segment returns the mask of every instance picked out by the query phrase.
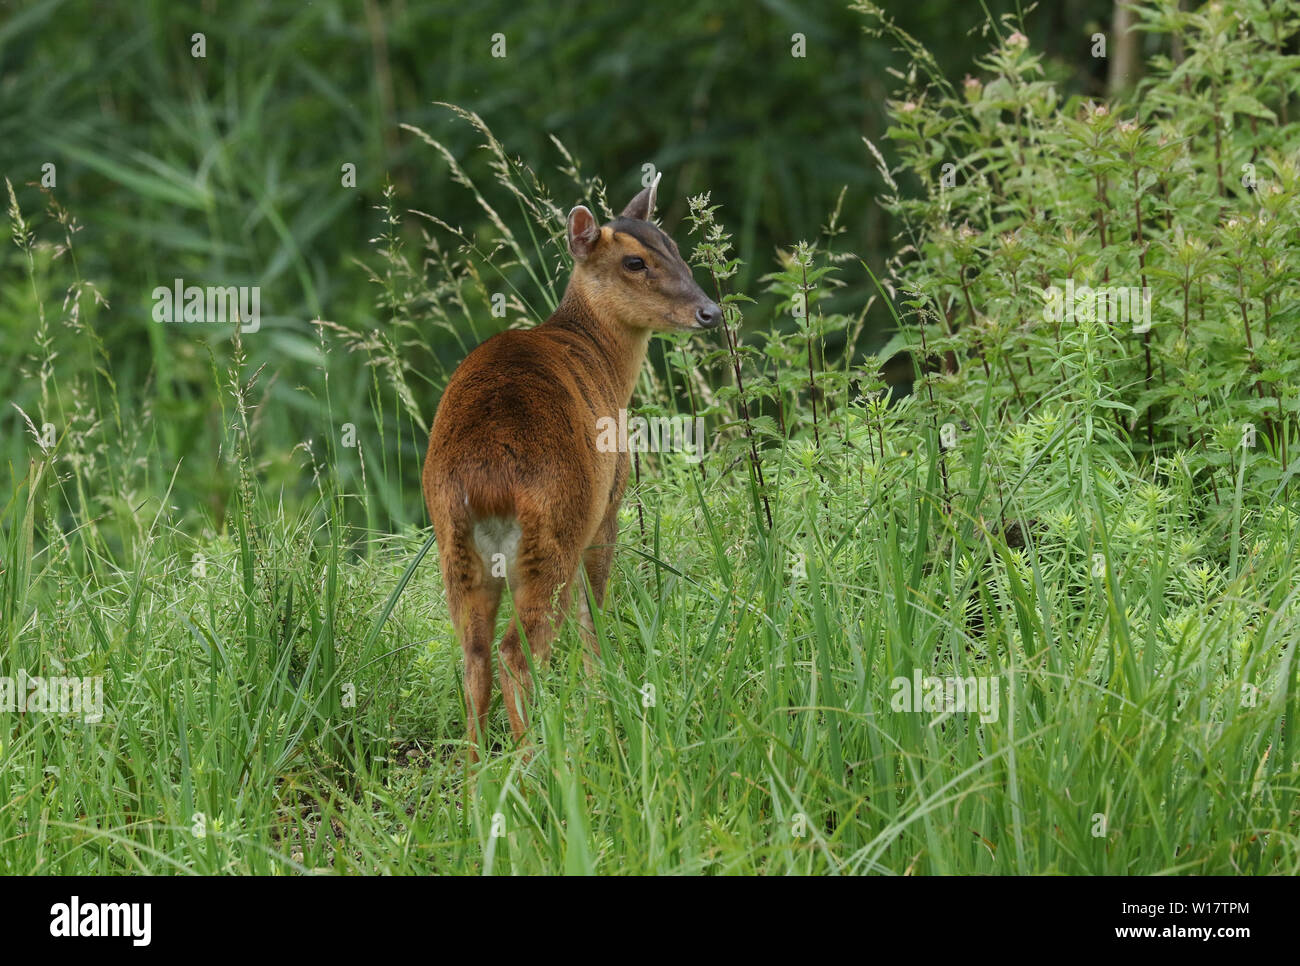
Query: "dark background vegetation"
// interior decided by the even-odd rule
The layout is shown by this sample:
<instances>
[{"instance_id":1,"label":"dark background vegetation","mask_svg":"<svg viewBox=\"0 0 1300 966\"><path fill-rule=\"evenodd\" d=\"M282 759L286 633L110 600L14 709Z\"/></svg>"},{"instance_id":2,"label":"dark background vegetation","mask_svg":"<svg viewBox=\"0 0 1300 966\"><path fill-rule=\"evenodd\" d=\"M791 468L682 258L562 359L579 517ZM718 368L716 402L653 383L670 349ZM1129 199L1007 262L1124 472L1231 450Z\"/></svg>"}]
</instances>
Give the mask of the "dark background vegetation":
<instances>
[{"instance_id":1,"label":"dark background vegetation","mask_svg":"<svg viewBox=\"0 0 1300 966\"><path fill-rule=\"evenodd\" d=\"M710 191L744 264L734 288L760 295L756 280L776 266L776 251L817 235L844 189L842 248L879 265L890 248L892 228L874 200L880 184L861 137L881 142L884 103L904 62L886 41L864 35L864 18L844 3L734 0L696 4L425 2L110 3L49 1L0 4L0 172L13 183L23 210L40 227L45 200L34 186L46 161L58 165L57 198L83 229L75 235L75 275L93 281L111 308L83 308L106 351L127 416L145 404L167 409L170 418L158 427L163 454L174 465L196 450L206 454L178 477L179 494L201 494L213 484L201 469L220 438L211 372L229 356L229 332L196 334L150 324L150 291L180 276L189 284L258 285L262 290L262 332L247 344L251 364L268 364L271 418L263 428L286 451L312 434L310 402L294 391L316 348L311 318L335 319L362 330L375 323L375 291L359 264L382 229L378 204L386 178L396 186L396 206L428 211L474 235L489 227L467 191L452 183L441 157L397 125L416 124L449 145L470 173L482 179L487 161L474 131L433 102L448 101L480 113L505 145L546 179L563 160L550 137L563 141L587 174L602 177L616 206L637 190L644 162L664 171L662 220L671 231L680 226L688 195ZM1093 0L1052 5L1026 19L1035 47L1049 52L1049 70L1075 90L1103 89L1105 69L1089 55L1089 36L1109 23L1111 4ZM989 19L983 4L920 0L888 5L900 25L928 44L956 80L968 69ZM7 284L0 291L0 348L19 364L0 374L0 394L32 410L36 297L22 281L23 256L7 244L0 259ZM340 399L366 391L368 372L338 357L329 372ZM872 289L860 267L850 262L838 300L861 307ZM747 326L772 326L771 300L748 309ZM11 410L0 421L15 444L23 426ZM356 164L357 189L340 187L340 166ZM450 340L431 350L452 365L461 349ZM206 34L206 59L191 57L191 34ZM431 415L437 386L421 386L419 404ZM507 58L489 56L494 33L506 35ZM807 37L807 57L790 56L792 33ZM409 219L402 228L418 251L418 225ZM889 317L878 309L871 326L883 329ZM204 503L219 508L224 495L211 492ZM994 16L1017 5L990 2ZM592 199L556 197L562 206Z\"/></svg>"},{"instance_id":2,"label":"dark background vegetation","mask_svg":"<svg viewBox=\"0 0 1300 966\"><path fill-rule=\"evenodd\" d=\"M843 3L722 0L701 4L290 2L252 4L51 2L0 5L0 133L4 171L17 185L35 178L46 160L59 163L61 199L88 227L84 269L125 312L172 271L238 272L269 288L281 316L304 316L315 309L293 275L304 268L331 309L349 290L345 263L376 230L375 202L386 174L398 184L401 200L471 229L481 213L447 178L445 168L397 124L412 122L458 148L471 173L473 135L432 102L450 101L482 115L509 149L540 171L561 160L548 138L557 137L618 196L635 192L646 160L665 171L666 222L680 221L688 195L710 190L729 220L747 265L737 287L768 270L773 248L817 235L842 186L847 186L851 248L874 255L888 246L888 228L872 201L877 175L864 159L861 136L878 139L898 57L885 42L863 36L863 18ZM1029 18L1034 47L1058 57L1059 75L1102 84L1101 67L1088 55L1089 35L1109 24L1108 1L1054 4ZM986 15L982 4L924 0L886 5L901 27L921 38L959 79ZM357 164L358 190L339 191L339 165ZM207 36L207 59L191 57L189 36L199 30ZM789 56L794 32L807 35L807 57ZM490 57L491 35L507 37L508 57ZM992 13L1016 10L1017 3L990 2Z\"/></svg>"}]
</instances>

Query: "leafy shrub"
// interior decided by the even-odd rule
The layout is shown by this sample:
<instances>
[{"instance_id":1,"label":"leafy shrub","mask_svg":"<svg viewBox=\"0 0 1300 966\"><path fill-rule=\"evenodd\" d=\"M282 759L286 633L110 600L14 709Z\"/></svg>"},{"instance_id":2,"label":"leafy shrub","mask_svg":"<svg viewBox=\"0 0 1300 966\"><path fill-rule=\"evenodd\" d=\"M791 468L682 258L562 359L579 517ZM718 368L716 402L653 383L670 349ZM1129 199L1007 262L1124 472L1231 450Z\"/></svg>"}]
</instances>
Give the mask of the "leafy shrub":
<instances>
[{"instance_id":1,"label":"leafy shrub","mask_svg":"<svg viewBox=\"0 0 1300 966\"><path fill-rule=\"evenodd\" d=\"M891 263L890 284L905 299L913 326L907 341L943 362L935 388L954 416L976 410L987 391L1004 420L1015 425L1053 408L1083 423L1083 441L1103 440L1110 457L1177 464L1221 514L1239 468L1250 462L1250 486L1265 500L1289 491L1295 470L1300 345L1293 336L1300 309L1292 288L1300 236L1300 126L1289 118L1289 103L1300 86L1299 58L1287 52L1298 29L1294 4L1212 3L1192 13L1168 3L1136 7L1144 28L1181 39L1185 59L1155 58L1149 75L1132 95L1113 103L1060 97L1020 32L1010 29L957 91L915 44L869 3L860 6L915 55L915 68L891 106L890 138L923 193L908 198L881 160L881 173L895 189L882 203L905 223L903 242ZM1128 306L1095 298L1089 309L1088 291L1132 299Z\"/></svg>"}]
</instances>

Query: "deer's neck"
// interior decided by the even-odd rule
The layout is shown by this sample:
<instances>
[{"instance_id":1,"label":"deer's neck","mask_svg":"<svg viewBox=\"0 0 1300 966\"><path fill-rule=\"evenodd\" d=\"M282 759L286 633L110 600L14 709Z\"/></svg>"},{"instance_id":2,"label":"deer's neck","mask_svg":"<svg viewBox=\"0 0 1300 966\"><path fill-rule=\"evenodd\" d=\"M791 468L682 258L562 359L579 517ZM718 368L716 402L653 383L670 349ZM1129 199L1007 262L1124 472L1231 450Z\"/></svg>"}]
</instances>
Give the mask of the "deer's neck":
<instances>
[{"instance_id":1,"label":"deer's neck","mask_svg":"<svg viewBox=\"0 0 1300 966\"><path fill-rule=\"evenodd\" d=\"M598 374L610 387L619 406L625 408L629 402L647 353L650 331L646 329L634 329L602 316L590 298L577 286L570 284L560 304L547 323L573 335L577 339L590 344L595 356L592 362L604 371Z\"/></svg>"}]
</instances>

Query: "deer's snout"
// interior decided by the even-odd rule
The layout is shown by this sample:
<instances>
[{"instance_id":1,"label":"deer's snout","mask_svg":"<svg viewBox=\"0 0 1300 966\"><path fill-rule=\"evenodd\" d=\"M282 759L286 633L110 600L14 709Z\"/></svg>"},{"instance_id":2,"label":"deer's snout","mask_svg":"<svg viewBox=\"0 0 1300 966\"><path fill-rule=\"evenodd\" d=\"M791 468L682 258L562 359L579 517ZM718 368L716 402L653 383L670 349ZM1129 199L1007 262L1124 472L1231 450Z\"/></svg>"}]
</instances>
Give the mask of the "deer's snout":
<instances>
[{"instance_id":1,"label":"deer's snout","mask_svg":"<svg viewBox=\"0 0 1300 966\"><path fill-rule=\"evenodd\" d=\"M696 308L695 318L701 328L714 328L721 322L723 315L722 309L715 303L710 301Z\"/></svg>"}]
</instances>

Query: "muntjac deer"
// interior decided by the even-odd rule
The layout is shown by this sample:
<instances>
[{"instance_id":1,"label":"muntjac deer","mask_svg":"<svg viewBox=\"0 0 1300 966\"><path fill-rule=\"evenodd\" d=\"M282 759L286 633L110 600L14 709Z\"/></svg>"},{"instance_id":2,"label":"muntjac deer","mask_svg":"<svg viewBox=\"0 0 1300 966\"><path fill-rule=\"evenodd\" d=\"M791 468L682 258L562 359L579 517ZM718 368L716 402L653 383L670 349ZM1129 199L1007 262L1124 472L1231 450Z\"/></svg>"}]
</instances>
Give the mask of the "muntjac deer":
<instances>
[{"instance_id":1,"label":"muntjac deer","mask_svg":"<svg viewBox=\"0 0 1300 966\"><path fill-rule=\"evenodd\" d=\"M598 648L581 570L585 570L596 606L602 605L617 535L618 512L629 474L629 454L598 446L598 423L627 407L653 331L709 329L722 322L722 309L699 288L673 240L651 223L655 186L643 189L614 221L600 227L587 207L577 206L568 214L567 243L576 264L561 303L546 322L530 330L506 330L480 344L457 368L444 392L435 417L423 472L423 491L435 531L450 614L463 651L470 761L477 761L492 693L491 652L500 597L508 581L516 614L500 644L500 682L515 740L523 739L532 687L524 642L538 668L548 661L552 640L575 595L588 659Z\"/></svg>"}]
</instances>

